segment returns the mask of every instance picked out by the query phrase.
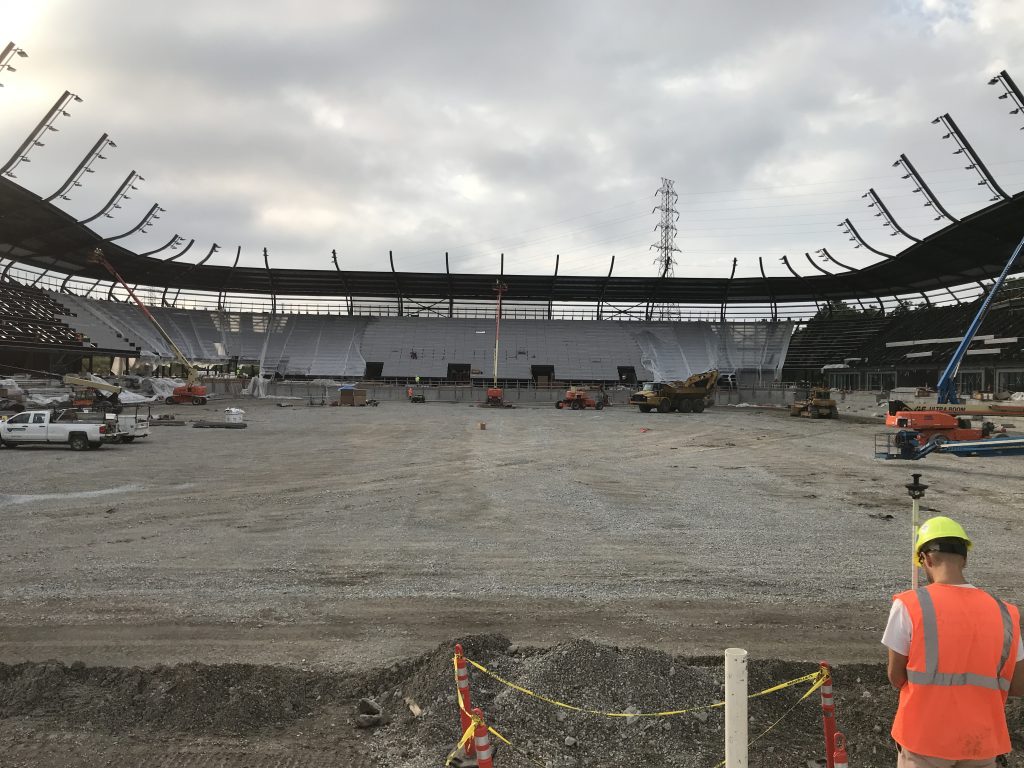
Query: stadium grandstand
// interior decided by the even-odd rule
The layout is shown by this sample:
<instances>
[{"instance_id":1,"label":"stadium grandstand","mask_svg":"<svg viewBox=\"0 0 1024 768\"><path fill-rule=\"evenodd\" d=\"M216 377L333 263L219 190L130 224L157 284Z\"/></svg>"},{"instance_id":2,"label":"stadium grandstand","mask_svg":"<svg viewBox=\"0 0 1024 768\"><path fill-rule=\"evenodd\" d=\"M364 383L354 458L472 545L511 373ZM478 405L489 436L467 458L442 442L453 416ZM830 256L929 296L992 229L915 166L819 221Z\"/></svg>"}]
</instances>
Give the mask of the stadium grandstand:
<instances>
[{"instance_id":1,"label":"stadium grandstand","mask_svg":"<svg viewBox=\"0 0 1024 768\"><path fill-rule=\"evenodd\" d=\"M993 196L988 206L958 220L948 213L902 154L900 162L949 224L920 240L907 233L873 190L868 193L887 227L913 241L901 253L887 254L865 241L848 217L839 224L854 243L880 258L862 269L850 269L823 248L805 256L813 271L801 275L784 256L788 275L751 277L675 277L667 269L653 277L614 276L614 256L606 275L574 276L552 275L505 274L503 257L494 274L451 273L446 254L443 272L417 272L389 271L341 270L336 253L333 270L276 268L264 249L261 267L239 266L241 248L230 265L208 263L217 246L195 264L181 258L194 244L177 235L156 249L136 254L117 242L147 228L162 209L155 204L137 225L119 236L101 237L88 224L115 208L125 184L97 214L81 221L6 177L0 180L0 374L128 370L141 363L174 374L173 351L117 282L89 257L97 247L144 302L184 355L212 374L232 375L240 370L277 378L474 383L493 377L496 345L499 380L517 385L620 384L683 378L712 367L734 376L727 380L758 387L808 379L848 390L931 385L1023 232L1024 193L1006 194L958 133ZM962 389L1024 390L1024 289L1012 281L994 306L960 371ZM495 344L496 296L503 298L500 340Z\"/></svg>"},{"instance_id":2,"label":"stadium grandstand","mask_svg":"<svg viewBox=\"0 0 1024 768\"><path fill-rule=\"evenodd\" d=\"M273 269L265 257L265 268L180 263L176 258L130 252L5 178L1 181L0 215L0 361L6 371L69 371L121 362L122 370L141 360L169 364L173 352L128 297L87 255L98 246L149 307L184 353L210 371L232 372L250 365L281 378L332 378L392 381L472 382L492 377L496 284L506 290L498 358L500 377L505 382L552 384L568 382L619 383L680 378L714 366L753 386L804 379L826 380L838 387L876 389L931 383L966 326L987 283L999 273L1019 234L1024 195L1009 196L867 268L806 276L751 278L699 278L472 274ZM966 386L1024 389L1022 290L1010 287L997 302L962 371ZM982 232L986 248L975 247Z\"/></svg>"}]
</instances>

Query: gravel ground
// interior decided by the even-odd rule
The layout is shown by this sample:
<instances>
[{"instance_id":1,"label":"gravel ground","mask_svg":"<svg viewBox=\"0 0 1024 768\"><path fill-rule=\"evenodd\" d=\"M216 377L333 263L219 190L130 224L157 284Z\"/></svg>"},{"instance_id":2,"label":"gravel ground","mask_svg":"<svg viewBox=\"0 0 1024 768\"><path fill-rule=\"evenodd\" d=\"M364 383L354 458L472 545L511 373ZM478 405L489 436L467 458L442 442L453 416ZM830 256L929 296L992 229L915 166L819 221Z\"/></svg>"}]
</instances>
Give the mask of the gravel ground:
<instances>
[{"instance_id":1,"label":"gravel ground","mask_svg":"<svg viewBox=\"0 0 1024 768\"><path fill-rule=\"evenodd\" d=\"M1024 484L1015 458L969 459L935 456L913 465L872 459L874 424L793 419L778 411L718 407L699 414L641 414L624 407L580 413L537 407L495 411L461 405L386 403L378 408L281 408L270 402L226 401L199 408L158 406L154 412L217 419L228 404L246 408L249 428L241 431L162 427L140 443L78 454L56 446L0 451L2 531L0 546L0 662L58 660L119 668L199 662L219 666L238 663L310 670L322 675L357 674L415 656L453 638L498 632L517 644L547 646L583 639L613 646L644 646L676 656L719 656L726 646L747 647L753 659L877 664L882 656L878 642L891 595L909 582L909 472L922 472L929 488L924 514L940 512L961 519L976 541L969 572L976 582L1019 604L1022 584L1008 564L1016 560Z\"/></svg>"}]
</instances>

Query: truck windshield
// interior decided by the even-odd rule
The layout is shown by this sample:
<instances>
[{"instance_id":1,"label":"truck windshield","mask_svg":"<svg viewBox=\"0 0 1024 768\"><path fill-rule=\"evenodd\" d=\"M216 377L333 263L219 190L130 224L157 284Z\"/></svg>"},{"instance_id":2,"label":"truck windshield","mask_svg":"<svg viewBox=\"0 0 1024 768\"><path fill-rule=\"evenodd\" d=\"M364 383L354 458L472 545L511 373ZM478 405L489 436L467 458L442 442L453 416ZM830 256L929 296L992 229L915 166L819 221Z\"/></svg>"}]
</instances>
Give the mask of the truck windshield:
<instances>
[{"instance_id":1,"label":"truck windshield","mask_svg":"<svg viewBox=\"0 0 1024 768\"><path fill-rule=\"evenodd\" d=\"M643 387L642 391L647 392L656 392L659 388L656 383L646 383Z\"/></svg>"}]
</instances>

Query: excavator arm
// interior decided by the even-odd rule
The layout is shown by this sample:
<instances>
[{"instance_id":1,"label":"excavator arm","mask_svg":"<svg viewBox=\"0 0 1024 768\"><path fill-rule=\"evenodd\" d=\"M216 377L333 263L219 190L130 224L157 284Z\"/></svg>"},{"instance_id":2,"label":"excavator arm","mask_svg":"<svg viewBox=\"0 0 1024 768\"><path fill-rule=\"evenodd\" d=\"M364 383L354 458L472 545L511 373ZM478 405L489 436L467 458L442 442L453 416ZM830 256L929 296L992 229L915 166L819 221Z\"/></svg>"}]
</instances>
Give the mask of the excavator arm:
<instances>
[{"instance_id":1,"label":"excavator arm","mask_svg":"<svg viewBox=\"0 0 1024 768\"><path fill-rule=\"evenodd\" d=\"M187 374L186 379L189 385L194 384L199 378L199 371L186 357L145 305L108 261L100 248L95 248L87 259L89 263L97 264L103 267L125 290L172 350L177 360L184 368Z\"/></svg>"}]
</instances>

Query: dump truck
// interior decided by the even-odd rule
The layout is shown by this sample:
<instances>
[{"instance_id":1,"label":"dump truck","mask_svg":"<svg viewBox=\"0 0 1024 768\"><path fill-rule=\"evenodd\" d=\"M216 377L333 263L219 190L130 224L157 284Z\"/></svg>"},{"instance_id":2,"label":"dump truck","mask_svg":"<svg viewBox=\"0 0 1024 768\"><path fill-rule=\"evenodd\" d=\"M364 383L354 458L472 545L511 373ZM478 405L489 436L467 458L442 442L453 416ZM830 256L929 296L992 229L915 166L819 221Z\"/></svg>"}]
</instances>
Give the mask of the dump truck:
<instances>
[{"instance_id":1,"label":"dump truck","mask_svg":"<svg viewBox=\"0 0 1024 768\"><path fill-rule=\"evenodd\" d=\"M630 398L630 403L638 406L640 412L649 413L652 409L662 413L675 411L681 413L690 412L701 413L707 406L712 405L719 377L719 370L712 370L696 374L682 381L652 382L644 384L642 389L634 393Z\"/></svg>"},{"instance_id":2,"label":"dump truck","mask_svg":"<svg viewBox=\"0 0 1024 768\"><path fill-rule=\"evenodd\" d=\"M794 391L794 401L790 410L790 415L794 417L821 418L831 419L838 417L837 403L831 396L831 388L824 386L813 386L805 382L796 387Z\"/></svg>"}]
</instances>

